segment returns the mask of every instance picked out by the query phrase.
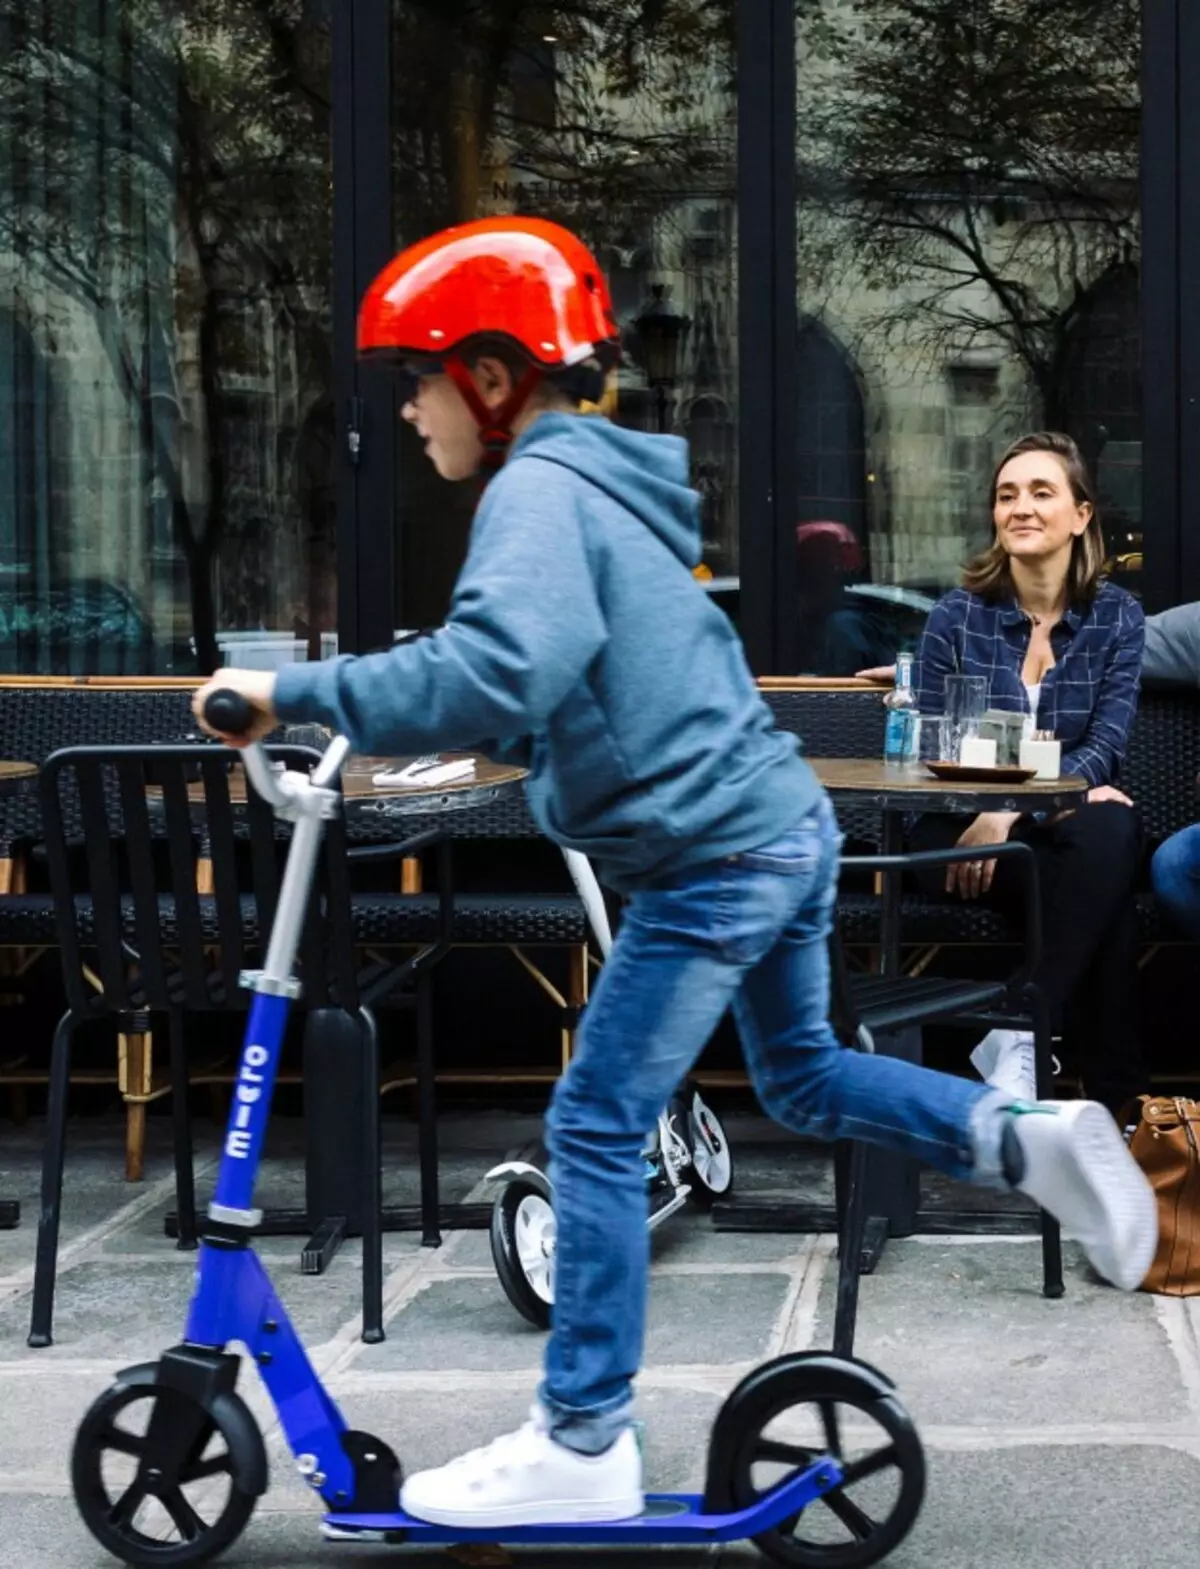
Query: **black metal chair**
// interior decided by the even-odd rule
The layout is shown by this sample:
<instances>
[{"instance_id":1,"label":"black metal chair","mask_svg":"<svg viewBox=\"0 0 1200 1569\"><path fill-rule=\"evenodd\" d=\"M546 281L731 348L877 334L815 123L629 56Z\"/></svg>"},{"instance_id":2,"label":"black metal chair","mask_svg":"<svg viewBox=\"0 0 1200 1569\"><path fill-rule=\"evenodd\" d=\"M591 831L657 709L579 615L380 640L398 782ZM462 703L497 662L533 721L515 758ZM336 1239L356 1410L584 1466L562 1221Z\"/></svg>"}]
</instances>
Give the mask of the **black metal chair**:
<instances>
[{"instance_id":1,"label":"black metal chair","mask_svg":"<svg viewBox=\"0 0 1200 1569\"><path fill-rule=\"evenodd\" d=\"M191 690L179 685L156 686L143 683L65 686L23 682L9 684L0 678L0 734L4 735L6 756L40 764L56 749L80 744L146 744L189 727ZM46 869L40 863L41 815L37 790L0 794L0 987L21 992L21 979L55 941L51 900L44 891ZM113 1076L126 1098L126 1174L130 1181L141 1178L147 1096L144 1090L152 1069L147 1043L135 1038L126 1042ZM0 1062L0 1084L7 1087L15 1116L23 1119L25 1086L46 1080L39 1061ZM64 798L63 810L72 842L83 841L77 801Z\"/></svg>"},{"instance_id":2,"label":"black metal chair","mask_svg":"<svg viewBox=\"0 0 1200 1569\"><path fill-rule=\"evenodd\" d=\"M53 1041L30 1346L50 1345L59 1230L72 1040L81 1023L100 1016L115 1019L119 1030L145 1031L156 1012L169 1020L179 1244L194 1247L196 1238L183 1014L247 1008L249 999L239 986L240 973L266 945L275 915L288 832L251 790L243 806L231 798L229 768L237 753L214 745L69 748L47 758L40 775L41 814L68 1005ZM344 824L339 816L327 824L323 853L302 937L299 963L309 1021L325 1013L347 1021L365 1085L377 1086L380 1067L372 1004L416 1006L421 1070L422 1219L436 1232L437 1202L428 975L448 946L451 909L448 859L442 872L432 940L400 964L375 961L358 969ZM361 1100L361 1147L356 1179L362 1191L364 1339L382 1339L381 1211L378 1098L368 1093ZM292 767L309 768L319 753L272 746L270 754ZM86 846L82 861L70 851L71 812L64 801L77 808ZM432 829L390 847L396 855L413 853L433 841ZM211 894L197 890L201 843L211 867ZM342 1030L336 1048L348 1045Z\"/></svg>"},{"instance_id":3,"label":"black metal chair","mask_svg":"<svg viewBox=\"0 0 1200 1569\"><path fill-rule=\"evenodd\" d=\"M831 936L831 1018L845 1047L872 1051L875 1036L934 1023L967 1027L1026 1026L1034 1033L1038 1096L1052 1093L1050 1021L1043 997L1032 979L1041 955L1041 920L1036 861L1030 846L1015 842L987 849L986 855L1020 860L1025 874L1025 941L1020 964L1009 977L987 981L904 975L851 974L844 960L839 932ZM714 1207L714 1223L722 1230L808 1232L837 1230L840 1241L834 1351L848 1356L853 1351L859 1278L865 1254L870 1257L867 1234L872 1166L880 1154L858 1143L839 1151L835 1206L731 1199ZM1024 1232L1037 1224L1042 1236L1043 1295L1055 1299L1063 1294L1061 1243L1057 1222L1045 1212L1016 1213L976 1208L932 1213L917 1209L905 1225L905 1232ZM843 858L843 868L893 874L979 858L979 848ZM896 1159L888 1156L890 1182L895 1183Z\"/></svg>"}]
</instances>

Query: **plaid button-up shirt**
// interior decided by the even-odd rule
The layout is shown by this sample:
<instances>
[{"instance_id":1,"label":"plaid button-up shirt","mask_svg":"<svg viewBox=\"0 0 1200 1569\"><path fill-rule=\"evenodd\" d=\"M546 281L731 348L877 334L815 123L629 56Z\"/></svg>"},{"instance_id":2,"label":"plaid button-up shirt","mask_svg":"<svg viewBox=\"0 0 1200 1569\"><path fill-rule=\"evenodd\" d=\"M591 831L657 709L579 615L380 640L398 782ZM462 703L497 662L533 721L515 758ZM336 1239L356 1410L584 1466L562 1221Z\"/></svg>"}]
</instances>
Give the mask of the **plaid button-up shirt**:
<instances>
[{"instance_id":1,"label":"plaid button-up shirt","mask_svg":"<svg viewBox=\"0 0 1200 1569\"><path fill-rule=\"evenodd\" d=\"M1070 608L1052 630L1050 640L1055 663L1042 679L1035 728L1052 731L1063 747L1062 772L1084 776L1093 787L1116 782L1136 710L1144 636L1144 617L1140 605L1127 591L1104 581L1088 609ZM989 708L1028 714L1030 705L1021 676L1032 626L1014 599L994 603L960 588L943 595L930 613L919 650L916 673L917 702L922 714L943 712L945 676L952 674L983 676L989 680Z\"/></svg>"}]
</instances>

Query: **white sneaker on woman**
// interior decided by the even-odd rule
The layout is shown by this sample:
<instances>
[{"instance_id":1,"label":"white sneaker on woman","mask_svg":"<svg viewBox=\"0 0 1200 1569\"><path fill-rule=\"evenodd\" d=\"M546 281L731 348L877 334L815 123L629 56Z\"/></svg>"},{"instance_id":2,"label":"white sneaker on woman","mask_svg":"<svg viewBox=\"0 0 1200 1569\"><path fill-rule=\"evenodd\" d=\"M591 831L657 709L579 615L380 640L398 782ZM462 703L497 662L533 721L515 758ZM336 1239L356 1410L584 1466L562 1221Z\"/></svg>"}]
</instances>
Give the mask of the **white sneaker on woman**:
<instances>
[{"instance_id":1,"label":"white sneaker on woman","mask_svg":"<svg viewBox=\"0 0 1200 1569\"><path fill-rule=\"evenodd\" d=\"M550 1436L544 1408L535 1403L528 1421L519 1429L440 1467L416 1473L403 1482L400 1498L401 1508L416 1519L447 1526L466 1528L500 1528L526 1525L616 1521L640 1515L644 1506L641 1453L633 1427L626 1427L609 1450L595 1456L579 1453L555 1442Z\"/></svg>"},{"instance_id":2,"label":"white sneaker on woman","mask_svg":"<svg viewBox=\"0 0 1200 1569\"><path fill-rule=\"evenodd\" d=\"M1091 1101L1045 1102L1008 1107L1024 1170L1014 1185L1058 1219L1063 1231L1081 1244L1093 1268L1109 1282L1124 1290L1136 1290L1150 1269L1157 1248L1158 1230L1157 1202L1149 1182L1129 1152L1111 1115L1100 1104Z\"/></svg>"}]
</instances>

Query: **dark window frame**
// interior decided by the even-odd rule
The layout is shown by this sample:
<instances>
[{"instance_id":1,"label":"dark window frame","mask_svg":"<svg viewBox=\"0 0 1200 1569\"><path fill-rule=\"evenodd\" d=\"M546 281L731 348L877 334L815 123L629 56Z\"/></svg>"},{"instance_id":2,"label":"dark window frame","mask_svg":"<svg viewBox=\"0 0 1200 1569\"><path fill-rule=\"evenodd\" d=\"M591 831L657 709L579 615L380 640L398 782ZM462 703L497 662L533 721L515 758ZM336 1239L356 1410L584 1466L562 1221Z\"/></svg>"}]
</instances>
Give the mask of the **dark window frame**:
<instances>
[{"instance_id":1,"label":"dark window frame","mask_svg":"<svg viewBox=\"0 0 1200 1569\"><path fill-rule=\"evenodd\" d=\"M797 388L796 40L793 8L774 0L737 0L738 232L740 627L752 668L762 675L796 668L794 525L799 497L795 440ZM1200 274L1200 98L1180 93L1180 82L1200 75L1200 11L1181 0L1143 0L1143 84L1141 303L1143 390L1143 516L1146 522L1145 600L1148 611L1200 597L1200 363L1200 295L1184 283ZM387 644L395 626L396 483L394 394L388 375L356 365L353 324L361 292L391 253L393 230L389 165L391 0L349 0L334 8L335 399L338 412L338 550L340 647L353 652ZM360 435L356 457L350 451L351 431Z\"/></svg>"}]
</instances>

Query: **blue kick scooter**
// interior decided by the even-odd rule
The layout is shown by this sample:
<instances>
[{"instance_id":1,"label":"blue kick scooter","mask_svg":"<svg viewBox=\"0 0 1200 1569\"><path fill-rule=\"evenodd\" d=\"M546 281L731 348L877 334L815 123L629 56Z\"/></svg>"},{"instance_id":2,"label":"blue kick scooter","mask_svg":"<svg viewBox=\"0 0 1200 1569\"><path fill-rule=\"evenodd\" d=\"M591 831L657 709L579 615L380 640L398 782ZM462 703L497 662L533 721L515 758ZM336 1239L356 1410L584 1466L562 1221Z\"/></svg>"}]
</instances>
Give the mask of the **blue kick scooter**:
<instances>
[{"instance_id":1,"label":"blue kick scooter","mask_svg":"<svg viewBox=\"0 0 1200 1569\"><path fill-rule=\"evenodd\" d=\"M383 1440L351 1427L324 1389L252 1245L257 1221L254 1188L289 1004L299 991L293 968L325 821L342 809L337 778L350 744L339 736L310 776L273 766L257 745L243 751L248 781L295 828L263 970L246 979L254 992L216 1187L200 1243L195 1289L182 1341L154 1361L126 1369L92 1405L76 1433L71 1480L78 1509L92 1535L119 1560L134 1567L204 1565L239 1538L268 1482L265 1441L235 1386L242 1361L225 1347L244 1344L275 1406L300 1475L324 1505L323 1535L331 1541L426 1545L471 1541L562 1545L701 1546L751 1538L772 1561L802 1569L853 1569L879 1561L907 1535L922 1505L926 1467L918 1434L888 1379L863 1362L818 1352L785 1355L750 1372L726 1399L712 1428L704 1493L648 1495L643 1515L621 1522L473 1530L430 1525L400 1511L401 1462ZM250 712L239 694L220 691L210 698L206 716L214 728L233 735L248 729Z\"/></svg>"}]
</instances>

